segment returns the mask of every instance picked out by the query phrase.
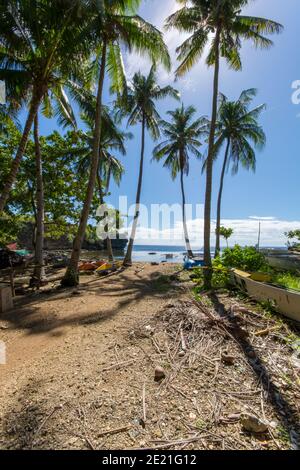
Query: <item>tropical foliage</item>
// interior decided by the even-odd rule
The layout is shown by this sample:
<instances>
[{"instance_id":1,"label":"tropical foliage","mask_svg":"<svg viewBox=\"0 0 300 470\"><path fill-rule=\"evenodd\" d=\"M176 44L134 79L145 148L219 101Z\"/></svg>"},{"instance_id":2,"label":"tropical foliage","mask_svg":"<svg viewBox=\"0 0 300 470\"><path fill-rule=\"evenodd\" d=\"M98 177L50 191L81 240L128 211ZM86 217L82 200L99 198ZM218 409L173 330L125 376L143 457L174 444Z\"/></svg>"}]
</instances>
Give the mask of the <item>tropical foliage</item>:
<instances>
[{"instance_id":1,"label":"tropical foliage","mask_svg":"<svg viewBox=\"0 0 300 470\"><path fill-rule=\"evenodd\" d=\"M217 227L216 232L217 236L221 236L222 237L226 240L227 246L228 248L228 242L229 238L233 235L234 231L232 228L227 228L222 226L218 229Z\"/></svg>"},{"instance_id":2,"label":"tropical foliage","mask_svg":"<svg viewBox=\"0 0 300 470\"><path fill-rule=\"evenodd\" d=\"M296 229L285 234L288 239L288 247L294 249L300 250L300 229Z\"/></svg>"},{"instance_id":3,"label":"tropical foliage","mask_svg":"<svg viewBox=\"0 0 300 470\"><path fill-rule=\"evenodd\" d=\"M227 248L222 252L221 259L222 263L225 267L241 269L241 270L253 272L262 270L266 267L266 263L265 258L263 254L257 251L255 247L241 247L240 245L236 245L232 248Z\"/></svg>"}]
</instances>

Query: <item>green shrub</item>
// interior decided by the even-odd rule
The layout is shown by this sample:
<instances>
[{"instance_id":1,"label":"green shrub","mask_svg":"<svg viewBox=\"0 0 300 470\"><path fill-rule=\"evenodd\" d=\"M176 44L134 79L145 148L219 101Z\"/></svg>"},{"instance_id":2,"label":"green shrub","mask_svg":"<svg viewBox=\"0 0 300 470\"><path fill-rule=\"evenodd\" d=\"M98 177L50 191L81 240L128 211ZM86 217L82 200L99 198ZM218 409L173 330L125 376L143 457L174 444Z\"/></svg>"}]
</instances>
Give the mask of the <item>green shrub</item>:
<instances>
[{"instance_id":1,"label":"green shrub","mask_svg":"<svg viewBox=\"0 0 300 470\"><path fill-rule=\"evenodd\" d=\"M228 248L223 251L221 258L221 263L226 267L231 268L235 268L247 271L253 271L268 270L264 255L258 252L255 247L244 247L244 248L239 245L236 245L232 248Z\"/></svg>"},{"instance_id":2,"label":"green shrub","mask_svg":"<svg viewBox=\"0 0 300 470\"><path fill-rule=\"evenodd\" d=\"M221 260L219 257L213 260L213 267L212 286L215 288L222 288L227 287L229 280L229 272L228 268L223 265ZM190 276L190 278L194 281L197 286L201 290L203 283L204 277L203 273L203 269L199 268L195 268ZM196 290L197 292L197 287Z\"/></svg>"},{"instance_id":3,"label":"green shrub","mask_svg":"<svg viewBox=\"0 0 300 470\"><path fill-rule=\"evenodd\" d=\"M275 275L273 279L273 283L281 287L283 287L289 289L300 291L300 277L292 274L290 273L280 273Z\"/></svg>"},{"instance_id":4,"label":"green shrub","mask_svg":"<svg viewBox=\"0 0 300 470\"><path fill-rule=\"evenodd\" d=\"M229 281L229 273L228 269L223 263L220 257L218 257L213 260L212 265L213 263L213 272L212 283L214 287L219 288L225 287L228 285Z\"/></svg>"}]
</instances>

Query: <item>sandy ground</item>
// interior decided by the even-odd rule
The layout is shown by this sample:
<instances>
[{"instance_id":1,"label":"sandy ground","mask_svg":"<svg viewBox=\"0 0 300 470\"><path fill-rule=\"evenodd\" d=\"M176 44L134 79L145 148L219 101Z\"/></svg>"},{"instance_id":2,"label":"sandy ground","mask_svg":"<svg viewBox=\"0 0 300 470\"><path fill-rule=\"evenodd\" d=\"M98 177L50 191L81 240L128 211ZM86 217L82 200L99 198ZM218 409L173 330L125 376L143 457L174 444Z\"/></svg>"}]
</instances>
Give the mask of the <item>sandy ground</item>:
<instances>
[{"instance_id":1,"label":"sandy ground","mask_svg":"<svg viewBox=\"0 0 300 470\"><path fill-rule=\"evenodd\" d=\"M262 374L257 357L250 359L242 354L237 338L230 339L235 330L228 336L222 334L219 326L209 325L203 320L204 329L193 346L193 353L182 359L178 333L172 338L172 319L162 325L160 313L172 303L183 302L191 297L186 286L168 278L179 268L174 265L135 265L128 270L100 279L93 275L83 277L78 290L52 290L23 299L21 304L0 319L0 338L7 346L7 365L0 365L0 449L120 449L156 447L215 449L271 449L296 447L299 435L294 423L299 410L299 382L298 369L288 369L283 376L280 369L290 361L291 351L285 344L279 346L283 364L276 363L276 369L272 368L274 357L270 354L270 368L267 385L261 379ZM244 410L253 412L275 423L275 431L258 438L243 432L239 420L240 415ZM229 348L236 357L236 364L231 368L222 363L219 351ZM277 339L271 336L266 340L260 338L253 340L258 349L268 346L268 350L275 351ZM159 365L165 369L168 379L161 384L154 383L154 370ZM244 320L257 329L275 324L259 316L259 321ZM272 390L272 373L277 377L275 399ZM182 329L183 322L176 326L174 317L174 331ZM186 342L191 341L189 327L186 333ZM233 300L225 296L228 308Z\"/></svg>"},{"instance_id":2,"label":"sandy ground","mask_svg":"<svg viewBox=\"0 0 300 470\"><path fill-rule=\"evenodd\" d=\"M16 418L24 405L32 400L32 395L45 394L48 401L60 404L60 398L71 397L89 393L89 390L84 391L87 374L96 369L98 374L106 360L105 355L110 348L117 345L120 337L124 336L136 321L156 312L170 296L156 287L156 281L162 274L173 272L177 267L170 265L153 266L137 264L124 272L101 278L94 276L82 276L79 290L53 290L48 293L38 294L18 302L15 310L0 317L0 340L6 344L6 365L0 365L0 381L1 425L5 424L3 417L9 408ZM12 448L26 446L26 442L13 438ZM6 434L0 441L1 448L10 447ZM23 423L24 431L27 423ZM101 379L99 374L96 381Z\"/></svg>"},{"instance_id":3,"label":"sandy ground","mask_svg":"<svg viewBox=\"0 0 300 470\"><path fill-rule=\"evenodd\" d=\"M120 332L128 327L131 320L135 319L137 314L146 315L151 311L155 312L164 300L164 293L157 292L153 282L165 273L176 271L177 266L167 265L153 266L141 264L136 265L122 273L115 274L102 278L96 276L81 276L81 284L78 290L70 289L59 290L55 289L47 289L46 293L40 293L17 301L15 310L1 316L2 327L0 331L1 339L6 344L7 364L0 367L0 375L1 383L9 381L11 376L21 374L22 368L28 369L36 359L49 358L49 354L68 342L71 337L76 334L82 335L82 326L96 325L99 337L96 342L103 346L103 336L116 331ZM88 331L92 330L91 326Z\"/></svg>"}]
</instances>

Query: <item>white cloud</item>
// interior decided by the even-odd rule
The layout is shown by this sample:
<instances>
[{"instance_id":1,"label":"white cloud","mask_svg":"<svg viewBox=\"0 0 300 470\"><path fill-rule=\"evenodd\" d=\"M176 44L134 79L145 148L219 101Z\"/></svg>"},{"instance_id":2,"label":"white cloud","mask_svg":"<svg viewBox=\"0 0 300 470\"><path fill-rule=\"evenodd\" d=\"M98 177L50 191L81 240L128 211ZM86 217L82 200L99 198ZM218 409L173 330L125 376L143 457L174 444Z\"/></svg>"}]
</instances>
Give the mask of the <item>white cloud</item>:
<instances>
[{"instance_id":1,"label":"white cloud","mask_svg":"<svg viewBox=\"0 0 300 470\"><path fill-rule=\"evenodd\" d=\"M251 219L261 221L269 221L276 220L276 218L274 217L266 217L254 216L250 216L249 219Z\"/></svg>"},{"instance_id":2,"label":"white cloud","mask_svg":"<svg viewBox=\"0 0 300 470\"><path fill-rule=\"evenodd\" d=\"M272 217L260 217L261 225L261 246L285 246L287 240L284 233L300 227L300 221L289 221L276 219ZM138 227L136 239L138 244L155 244L178 245L184 245L183 231L181 222L177 221L173 229L163 230L156 228ZM222 220L222 225L233 228L234 234L230 240L231 245L237 243L243 245L255 245L258 240L258 234L259 228L258 219L252 217L247 219L228 219ZM203 235L204 223L203 219L194 219L187 222L191 243L199 248L203 243ZM212 227L212 245L214 245L214 239L215 221Z\"/></svg>"}]
</instances>

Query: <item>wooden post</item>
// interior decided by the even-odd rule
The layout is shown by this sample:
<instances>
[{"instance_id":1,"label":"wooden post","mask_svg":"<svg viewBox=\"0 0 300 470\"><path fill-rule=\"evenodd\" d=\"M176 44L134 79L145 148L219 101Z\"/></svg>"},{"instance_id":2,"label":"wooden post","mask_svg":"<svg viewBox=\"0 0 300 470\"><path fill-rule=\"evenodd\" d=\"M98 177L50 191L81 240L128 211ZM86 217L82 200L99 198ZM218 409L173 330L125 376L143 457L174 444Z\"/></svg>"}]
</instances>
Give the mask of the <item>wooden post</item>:
<instances>
[{"instance_id":1,"label":"wooden post","mask_svg":"<svg viewBox=\"0 0 300 470\"><path fill-rule=\"evenodd\" d=\"M13 267L11 267L10 272L10 282L12 293L13 299L15 296L15 292L14 275L14 271Z\"/></svg>"}]
</instances>

